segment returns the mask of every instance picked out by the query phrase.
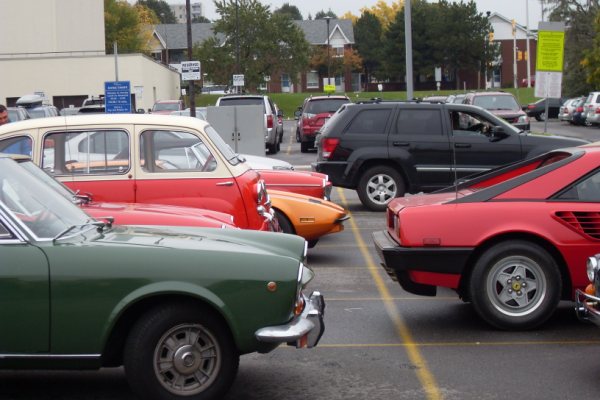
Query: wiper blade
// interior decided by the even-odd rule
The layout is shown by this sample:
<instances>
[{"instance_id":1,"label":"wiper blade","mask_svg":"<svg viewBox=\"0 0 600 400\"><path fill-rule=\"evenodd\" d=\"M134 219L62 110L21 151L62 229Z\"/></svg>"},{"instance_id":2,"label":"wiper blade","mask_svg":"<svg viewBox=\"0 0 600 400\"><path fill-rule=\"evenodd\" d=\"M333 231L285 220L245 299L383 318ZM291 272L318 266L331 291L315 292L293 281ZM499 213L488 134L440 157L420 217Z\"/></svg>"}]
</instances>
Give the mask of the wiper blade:
<instances>
[{"instance_id":1,"label":"wiper blade","mask_svg":"<svg viewBox=\"0 0 600 400\"><path fill-rule=\"evenodd\" d=\"M88 226L96 226L97 230L101 232L107 224L107 223L99 221L95 221L91 222L89 221L84 224L81 224L73 225L67 228L60 232L53 238L53 242L55 242L73 230L77 228L82 228Z\"/></svg>"}]
</instances>

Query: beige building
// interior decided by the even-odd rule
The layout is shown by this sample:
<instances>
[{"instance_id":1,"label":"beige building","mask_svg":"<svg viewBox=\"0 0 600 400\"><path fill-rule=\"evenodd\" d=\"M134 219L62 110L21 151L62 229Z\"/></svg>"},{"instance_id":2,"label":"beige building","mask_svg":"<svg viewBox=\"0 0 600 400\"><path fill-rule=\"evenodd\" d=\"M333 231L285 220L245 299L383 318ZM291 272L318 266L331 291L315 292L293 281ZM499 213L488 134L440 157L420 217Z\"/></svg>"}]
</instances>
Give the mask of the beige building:
<instances>
[{"instance_id":1,"label":"beige building","mask_svg":"<svg viewBox=\"0 0 600 400\"><path fill-rule=\"evenodd\" d=\"M2 11L0 15L0 45L0 103L11 105L22 95L35 93L42 94L48 102L60 108L72 106L79 107L83 99L89 96L103 94L105 82L118 80L131 82L132 104L136 109L148 109L159 99L180 99L180 76L178 72L142 54L105 55L104 0L2 0Z\"/></svg>"}]
</instances>

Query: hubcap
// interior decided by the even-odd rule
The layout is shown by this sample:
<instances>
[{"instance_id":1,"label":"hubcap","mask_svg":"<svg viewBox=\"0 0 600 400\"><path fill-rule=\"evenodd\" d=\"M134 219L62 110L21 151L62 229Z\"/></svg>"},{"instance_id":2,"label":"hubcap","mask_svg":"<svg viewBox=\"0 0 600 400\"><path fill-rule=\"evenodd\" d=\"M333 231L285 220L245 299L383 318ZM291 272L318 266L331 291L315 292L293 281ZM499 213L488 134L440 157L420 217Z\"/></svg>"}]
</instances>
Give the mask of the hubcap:
<instances>
[{"instance_id":1,"label":"hubcap","mask_svg":"<svg viewBox=\"0 0 600 400\"><path fill-rule=\"evenodd\" d=\"M502 313L509 316L520 316L529 314L536 310L542 303L546 295L547 287L546 277L540 265L528 258L516 256L512 256L501 260L492 267L487 279L486 286L488 296L493 306Z\"/></svg>"},{"instance_id":2,"label":"hubcap","mask_svg":"<svg viewBox=\"0 0 600 400\"><path fill-rule=\"evenodd\" d=\"M221 356L218 343L213 335L201 325L195 324L183 324L172 328L161 337L154 351L154 371L159 382L168 391L177 395L191 395L201 392L210 386L217 377L220 370Z\"/></svg>"},{"instance_id":3,"label":"hubcap","mask_svg":"<svg viewBox=\"0 0 600 400\"><path fill-rule=\"evenodd\" d=\"M396 196L397 191L397 187L395 181L389 175L381 174L380 175L376 175L371 178L367 186L367 192L368 196L374 203L381 204L386 204L392 199Z\"/></svg>"}]
</instances>

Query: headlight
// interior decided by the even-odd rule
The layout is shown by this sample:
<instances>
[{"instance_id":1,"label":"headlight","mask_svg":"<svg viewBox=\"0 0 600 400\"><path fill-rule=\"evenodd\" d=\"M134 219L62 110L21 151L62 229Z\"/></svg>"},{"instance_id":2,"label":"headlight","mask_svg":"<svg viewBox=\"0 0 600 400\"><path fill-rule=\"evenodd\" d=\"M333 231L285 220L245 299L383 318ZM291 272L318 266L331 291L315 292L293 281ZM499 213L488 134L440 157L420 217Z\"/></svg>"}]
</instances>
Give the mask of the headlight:
<instances>
[{"instance_id":1,"label":"headlight","mask_svg":"<svg viewBox=\"0 0 600 400\"><path fill-rule=\"evenodd\" d=\"M521 123L525 123L529 122L529 120L528 116L524 115L525 116L521 116L518 118L518 122Z\"/></svg>"},{"instance_id":2,"label":"headlight","mask_svg":"<svg viewBox=\"0 0 600 400\"><path fill-rule=\"evenodd\" d=\"M586 268L589 281L593 283L595 280L598 269L598 262L597 258L594 256L588 258Z\"/></svg>"},{"instance_id":3,"label":"headlight","mask_svg":"<svg viewBox=\"0 0 600 400\"><path fill-rule=\"evenodd\" d=\"M263 205L269 202L269 198L267 193L265 184L263 180L261 179L257 184L256 186L257 196L256 200L258 205Z\"/></svg>"}]
</instances>

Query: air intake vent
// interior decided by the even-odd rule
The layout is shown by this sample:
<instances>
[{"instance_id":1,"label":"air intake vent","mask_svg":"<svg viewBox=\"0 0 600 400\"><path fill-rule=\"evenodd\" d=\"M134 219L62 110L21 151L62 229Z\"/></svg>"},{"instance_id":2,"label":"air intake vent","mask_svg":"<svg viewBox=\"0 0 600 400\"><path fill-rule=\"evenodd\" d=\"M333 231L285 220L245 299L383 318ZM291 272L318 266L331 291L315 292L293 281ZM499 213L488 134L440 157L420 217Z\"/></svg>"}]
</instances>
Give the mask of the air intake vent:
<instances>
[{"instance_id":1,"label":"air intake vent","mask_svg":"<svg viewBox=\"0 0 600 400\"><path fill-rule=\"evenodd\" d=\"M555 214L559 219L575 230L592 238L600 240L600 212L580 212L562 211Z\"/></svg>"}]
</instances>

